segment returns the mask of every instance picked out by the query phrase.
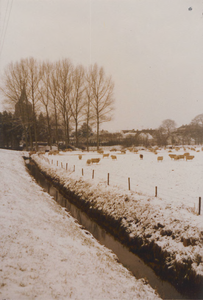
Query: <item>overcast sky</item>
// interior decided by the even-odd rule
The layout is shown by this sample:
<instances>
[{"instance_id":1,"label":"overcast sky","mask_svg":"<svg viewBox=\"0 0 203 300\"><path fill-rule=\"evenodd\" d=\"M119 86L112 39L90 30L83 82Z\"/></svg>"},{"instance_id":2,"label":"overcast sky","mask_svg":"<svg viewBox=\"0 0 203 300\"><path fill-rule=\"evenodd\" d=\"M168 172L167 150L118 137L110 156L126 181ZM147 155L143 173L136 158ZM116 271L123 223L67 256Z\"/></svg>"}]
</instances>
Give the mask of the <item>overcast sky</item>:
<instances>
[{"instance_id":1,"label":"overcast sky","mask_svg":"<svg viewBox=\"0 0 203 300\"><path fill-rule=\"evenodd\" d=\"M103 128L112 131L128 129L157 128L164 119L173 119L178 126L189 123L197 115L203 112L203 0L87 0L0 0L0 74L2 75L7 64L31 56L37 59L55 61L62 58L70 58L74 65L81 64L87 66L96 62L105 69L106 75L111 75L115 85L115 105L114 120L105 124Z\"/></svg>"}]
</instances>

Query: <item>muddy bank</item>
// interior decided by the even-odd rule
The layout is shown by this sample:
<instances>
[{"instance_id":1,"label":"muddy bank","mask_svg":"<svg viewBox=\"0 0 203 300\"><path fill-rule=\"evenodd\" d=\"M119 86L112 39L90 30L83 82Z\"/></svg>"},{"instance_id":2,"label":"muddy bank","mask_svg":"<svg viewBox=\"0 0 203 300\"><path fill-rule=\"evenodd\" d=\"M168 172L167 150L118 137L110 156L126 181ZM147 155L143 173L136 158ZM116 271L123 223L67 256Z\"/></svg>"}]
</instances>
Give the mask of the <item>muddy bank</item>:
<instances>
[{"instance_id":1,"label":"muddy bank","mask_svg":"<svg viewBox=\"0 0 203 300\"><path fill-rule=\"evenodd\" d=\"M121 215L114 213L109 213L109 208L108 210L101 206L101 203L98 203L96 197L88 197L88 194L81 193L78 187L81 183L81 181L75 182L75 188L68 186L68 184L64 184L63 180L56 176L50 176L46 171L40 170L44 175L53 185L59 189L60 193L69 198L70 201L83 211L87 213L90 217L107 231L129 248L132 252L136 254L146 262L155 272L159 276L164 280L166 280L173 284L178 291L185 295L185 298L197 298L201 299L203 296L203 278L197 274L192 267L192 261L187 258L184 262L176 261L174 256L169 252L161 248L155 240L150 240L151 236L147 231L144 223L142 229L142 233L136 236L132 236L126 223L128 221L125 214ZM165 235L175 239L175 234L171 231L166 230L164 224L158 223L153 227L155 231L160 233L160 237ZM141 221L135 217L137 216L132 216L133 219L137 224ZM128 197L124 194L124 201L127 202L129 201ZM114 211L113 206L111 211Z\"/></svg>"}]
</instances>

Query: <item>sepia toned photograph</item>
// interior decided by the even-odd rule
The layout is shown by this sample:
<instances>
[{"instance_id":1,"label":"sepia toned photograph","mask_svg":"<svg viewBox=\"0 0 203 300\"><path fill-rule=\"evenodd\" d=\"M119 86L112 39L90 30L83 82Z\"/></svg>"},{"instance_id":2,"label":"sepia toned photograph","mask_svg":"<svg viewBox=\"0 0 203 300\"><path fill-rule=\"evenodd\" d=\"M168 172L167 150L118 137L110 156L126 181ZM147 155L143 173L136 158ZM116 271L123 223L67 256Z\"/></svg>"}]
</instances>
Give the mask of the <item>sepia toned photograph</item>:
<instances>
[{"instance_id":1,"label":"sepia toned photograph","mask_svg":"<svg viewBox=\"0 0 203 300\"><path fill-rule=\"evenodd\" d=\"M0 300L66 300L71 299L84 300L203 299L203 70L203 0L190 0L0 0Z\"/></svg>"}]
</instances>

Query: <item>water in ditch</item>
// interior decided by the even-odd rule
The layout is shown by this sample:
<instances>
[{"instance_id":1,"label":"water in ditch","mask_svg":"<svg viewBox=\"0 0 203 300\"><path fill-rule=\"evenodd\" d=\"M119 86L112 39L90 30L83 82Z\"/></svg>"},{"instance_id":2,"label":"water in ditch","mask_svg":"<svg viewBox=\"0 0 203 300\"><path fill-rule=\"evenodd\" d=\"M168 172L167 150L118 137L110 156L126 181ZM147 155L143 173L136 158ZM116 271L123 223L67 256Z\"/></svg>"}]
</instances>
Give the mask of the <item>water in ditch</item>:
<instances>
[{"instance_id":1,"label":"water in ditch","mask_svg":"<svg viewBox=\"0 0 203 300\"><path fill-rule=\"evenodd\" d=\"M96 223L89 218L87 214L83 212L74 205L68 201L68 199L62 196L58 191L44 176L35 165L28 160L26 160L26 164L31 174L35 179L39 185L55 199L59 205L66 208L69 213L87 230L103 245L112 250L117 256L119 260L124 266L130 270L137 279L144 278L148 281L152 288L156 289L162 299L186 299L186 296L183 296L169 283L160 279L154 272L151 268L146 265L138 256L129 251L127 247L124 246L112 236L103 229Z\"/></svg>"}]
</instances>

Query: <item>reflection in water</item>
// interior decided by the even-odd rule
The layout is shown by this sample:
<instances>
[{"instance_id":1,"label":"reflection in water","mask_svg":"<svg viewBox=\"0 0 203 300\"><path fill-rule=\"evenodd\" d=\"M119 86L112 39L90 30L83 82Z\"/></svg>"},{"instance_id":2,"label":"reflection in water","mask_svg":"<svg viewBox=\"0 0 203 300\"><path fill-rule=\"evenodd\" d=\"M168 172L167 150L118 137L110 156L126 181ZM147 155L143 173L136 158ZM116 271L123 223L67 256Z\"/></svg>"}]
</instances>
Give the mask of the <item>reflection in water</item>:
<instances>
[{"instance_id":1,"label":"reflection in water","mask_svg":"<svg viewBox=\"0 0 203 300\"><path fill-rule=\"evenodd\" d=\"M79 210L76 206L72 204L58 192L58 190L49 183L35 165L27 164L31 174L36 180L38 184L54 198L62 207L66 207L72 216L77 219L79 223L85 227L99 242L105 246L113 251L117 256L119 260L124 266L130 270L137 279L142 278L147 279L152 288L156 289L160 296L164 299L186 299L179 293L178 293L174 287L166 281L162 281L159 277L157 277L153 270L149 267L136 255L131 252L124 246L116 240L96 223L89 218L85 213Z\"/></svg>"}]
</instances>

